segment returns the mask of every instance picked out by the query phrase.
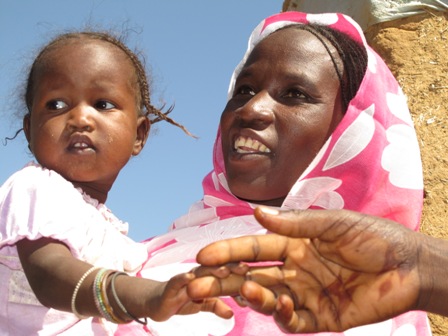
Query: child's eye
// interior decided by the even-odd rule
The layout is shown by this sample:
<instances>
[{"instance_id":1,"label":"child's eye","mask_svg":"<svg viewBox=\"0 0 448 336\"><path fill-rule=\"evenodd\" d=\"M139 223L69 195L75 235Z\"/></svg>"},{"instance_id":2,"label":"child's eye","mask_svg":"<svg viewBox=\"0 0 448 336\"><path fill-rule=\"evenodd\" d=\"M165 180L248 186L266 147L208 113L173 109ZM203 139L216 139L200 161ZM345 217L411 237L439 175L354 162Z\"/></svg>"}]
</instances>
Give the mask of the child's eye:
<instances>
[{"instance_id":1,"label":"child's eye","mask_svg":"<svg viewBox=\"0 0 448 336\"><path fill-rule=\"evenodd\" d=\"M96 102L94 106L96 109L103 110L107 110L114 109L116 107L113 103L103 100Z\"/></svg>"},{"instance_id":2,"label":"child's eye","mask_svg":"<svg viewBox=\"0 0 448 336\"><path fill-rule=\"evenodd\" d=\"M64 101L60 100L52 100L46 103L46 107L50 110L59 110L67 107L68 106Z\"/></svg>"}]
</instances>

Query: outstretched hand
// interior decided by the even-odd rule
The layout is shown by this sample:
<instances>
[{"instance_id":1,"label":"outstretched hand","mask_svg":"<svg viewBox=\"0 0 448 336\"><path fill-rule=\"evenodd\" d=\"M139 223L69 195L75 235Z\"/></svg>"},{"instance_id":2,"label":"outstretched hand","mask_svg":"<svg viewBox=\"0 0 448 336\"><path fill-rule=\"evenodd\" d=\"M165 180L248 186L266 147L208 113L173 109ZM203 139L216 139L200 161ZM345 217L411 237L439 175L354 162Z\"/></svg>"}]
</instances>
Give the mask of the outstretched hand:
<instances>
[{"instance_id":1,"label":"outstretched hand","mask_svg":"<svg viewBox=\"0 0 448 336\"><path fill-rule=\"evenodd\" d=\"M344 210L277 211L269 208L257 208L254 215L260 223L269 230L276 233L260 236L249 236L221 241L211 244L199 252L196 260L205 267L196 269L196 275L201 277L192 281L188 286L188 294L195 299L224 295L241 296L237 302L243 301L250 308L265 314L272 314L282 330L295 333L330 331L340 331L357 326L385 320L415 307L419 298L420 280L417 267L418 250L414 232L392 221ZM282 265L267 267L238 266L236 270L224 272L222 266L220 276L211 267L241 261L282 261Z\"/></svg>"},{"instance_id":2,"label":"outstretched hand","mask_svg":"<svg viewBox=\"0 0 448 336\"><path fill-rule=\"evenodd\" d=\"M233 313L230 307L218 298L207 298L196 301L192 301L187 292L187 285L195 277L193 273L182 273L175 276L165 283L158 283L162 288L158 291L162 295L154 297L151 297L150 301L147 305L147 307L157 307L157 309L150 309L150 311L147 315L156 321L164 321L174 315L183 315L194 314L202 311L211 312L220 317L228 319L232 317Z\"/></svg>"}]
</instances>

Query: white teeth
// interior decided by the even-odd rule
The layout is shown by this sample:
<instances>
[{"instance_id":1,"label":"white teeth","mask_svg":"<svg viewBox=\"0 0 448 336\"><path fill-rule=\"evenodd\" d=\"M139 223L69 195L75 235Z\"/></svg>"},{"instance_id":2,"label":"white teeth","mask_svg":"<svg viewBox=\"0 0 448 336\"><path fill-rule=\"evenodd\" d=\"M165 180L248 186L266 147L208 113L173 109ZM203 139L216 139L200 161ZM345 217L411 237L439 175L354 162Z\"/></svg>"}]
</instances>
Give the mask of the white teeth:
<instances>
[{"instance_id":1,"label":"white teeth","mask_svg":"<svg viewBox=\"0 0 448 336\"><path fill-rule=\"evenodd\" d=\"M75 148L86 148L89 146L85 143L76 143L72 146Z\"/></svg>"},{"instance_id":2,"label":"white teeth","mask_svg":"<svg viewBox=\"0 0 448 336\"><path fill-rule=\"evenodd\" d=\"M256 152L269 153L271 152L269 148L268 148L263 144L256 140L251 138L247 138L240 136L235 140L234 147L234 149L239 153L251 153Z\"/></svg>"},{"instance_id":3,"label":"white teeth","mask_svg":"<svg viewBox=\"0 0 448 336\"><path fill-rule=\"evenodd\" d=\"M244 146L245 142L244 138L240 137L239 136L235 142L234 149L238 149L240 147Z\"/></svg>"},{"instance_id":4,"label":"white teeth","mask_svg":"<svg viewBox=\"0 0 448 336\"><path fill-rule=\"evenodd\" d=\"M270 151L264 144L260 144L259 151L269 153Z\"/></svg>"}]
</instances>

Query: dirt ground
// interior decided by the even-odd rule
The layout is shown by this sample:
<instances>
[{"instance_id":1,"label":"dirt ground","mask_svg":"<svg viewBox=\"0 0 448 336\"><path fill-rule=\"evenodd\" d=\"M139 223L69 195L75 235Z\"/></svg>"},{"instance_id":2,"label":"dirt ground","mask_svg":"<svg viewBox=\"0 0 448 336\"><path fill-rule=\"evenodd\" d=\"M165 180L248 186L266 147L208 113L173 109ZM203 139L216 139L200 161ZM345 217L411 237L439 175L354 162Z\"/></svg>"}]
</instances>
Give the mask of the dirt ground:
<instances>
[{"instance_id":1,"label":"dirt ground","mask_svg":"<svg viewBox=\"0 0 448 336\"><path fill-rule=\"evenodd\" d=\"M400 83L407 97L419 139L423 165L425 192L421 231L432 236L448 239L448 155L448 17L448 13L430 12L421 15L380 24L370 27L366 32L366 36L369 43L385 60ZM431 325L435 336L448 336L448 319L437 315L430 315Z\"/></svg>"}]
</instances>

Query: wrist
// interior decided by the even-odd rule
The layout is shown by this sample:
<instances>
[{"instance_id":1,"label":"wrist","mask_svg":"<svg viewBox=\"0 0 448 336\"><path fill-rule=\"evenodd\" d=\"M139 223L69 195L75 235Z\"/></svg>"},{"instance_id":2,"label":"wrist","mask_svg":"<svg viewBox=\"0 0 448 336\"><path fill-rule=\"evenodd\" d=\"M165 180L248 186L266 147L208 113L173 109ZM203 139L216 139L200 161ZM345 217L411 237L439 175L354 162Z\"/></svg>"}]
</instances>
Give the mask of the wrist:
<instances>
[{"instance_id":1,"label":"wrist","mask_svg":"<svg viewBox=\"0 0 448 336\"><path fill-rule=\"evenodd\" d=\"M443 240L427 236L423 234L416 234L417 270L420 283L418 303L416 305L416 309L444 315L448 314L448 309L446 302L448 295L448 242Z\"/></svg>"},{"instance_id":2,"label":"wrist","mask_svg":"<svg viewBox=\"0 0 448 336\"><path fill-rule=\"evenodd\" d=\"M138 318L129 311L123 304L121 300L118 295L115 284L116 282L116 278L120 276L129 276L123 272L115 272L111 277L110 281L109 294L113 299L113 303L112 306L113 310L117 312L120 319L127 322L131 322L133 320L141 324L146 325L147 321L146 317Z\"/></svg>"}]
</instances>

